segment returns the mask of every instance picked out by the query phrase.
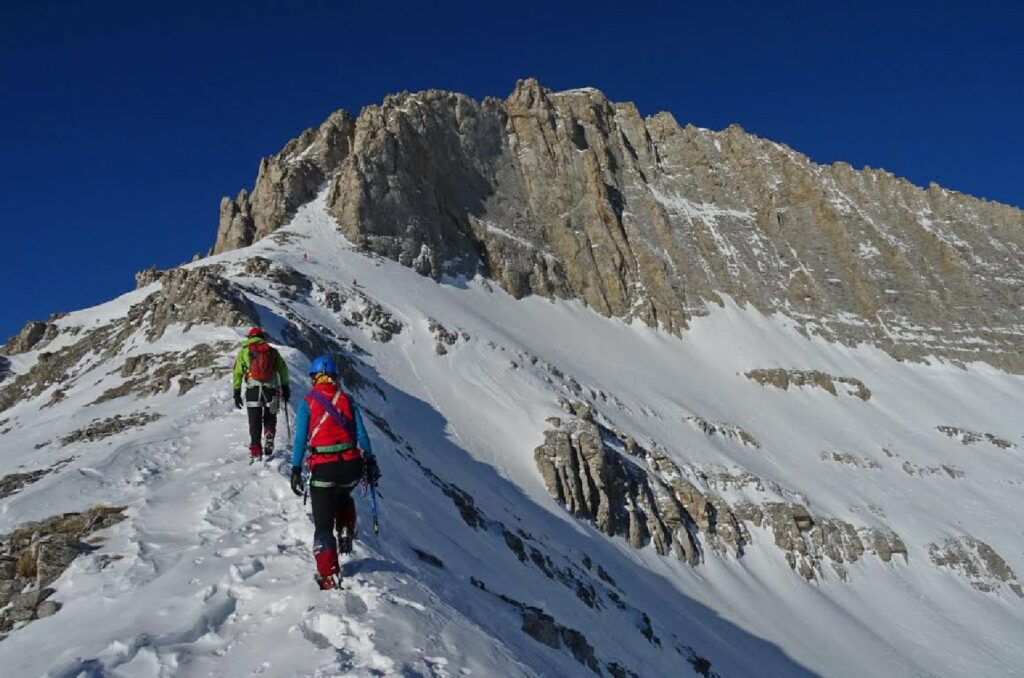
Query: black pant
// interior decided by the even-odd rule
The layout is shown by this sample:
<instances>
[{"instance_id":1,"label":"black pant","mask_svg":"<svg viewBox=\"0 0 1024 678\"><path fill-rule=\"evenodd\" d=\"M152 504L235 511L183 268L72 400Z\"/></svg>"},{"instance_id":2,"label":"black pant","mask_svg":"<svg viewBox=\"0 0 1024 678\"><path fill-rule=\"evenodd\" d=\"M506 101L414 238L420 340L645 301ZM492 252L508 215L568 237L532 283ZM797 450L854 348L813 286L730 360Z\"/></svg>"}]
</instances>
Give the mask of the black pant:
<instances>
[{"instance_id":1,"label":"black pant","mask_svg":"<svg viewBox=\"0 0 1024 678\"><path fill-rule=\"evenodd\" d=\"M310 493L315 531L313 540L325 548L336 548L334 533L336 526L339 531L343 527L349 527L350 535L354 533L356 518L355 505L351 493L360 481L363 471L363 460L359 458L353 460L321 463L313 467L311 476ZM334 484L328 487L317 487L317 481Z\"/></svg>"},{"instance_id":2,"label":"black pant","mask_svg":"<svg viewBox=\"0 0 1024 678\"><path fill-rule=\"evenodd\" d=\"M251 447L262 447L262 431L272 436L276 434L277 408L278 408L276 388L268 386L263 387L255 386L246 388L245 395L245 400L247 408Z\"/></svg>"}]
</instances>

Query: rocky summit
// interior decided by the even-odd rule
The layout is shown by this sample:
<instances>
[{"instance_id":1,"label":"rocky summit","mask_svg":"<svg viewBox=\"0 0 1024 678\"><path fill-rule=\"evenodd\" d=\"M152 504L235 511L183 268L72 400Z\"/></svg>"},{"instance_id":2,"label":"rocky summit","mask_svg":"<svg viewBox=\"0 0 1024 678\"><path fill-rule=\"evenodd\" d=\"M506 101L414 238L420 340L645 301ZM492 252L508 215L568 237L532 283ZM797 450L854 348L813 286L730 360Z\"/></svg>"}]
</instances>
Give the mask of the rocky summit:
<instances>
[{"instance_id":1,"label":"rocky summit","mask_svg":"<svg viewBox=\"0 0 1024 678\"><path fill-rule=\"evenodd\" d=\"M483 271L517 298L530 294L580 300L604 315L633 319L677 333L725 296L766 313L780 312L797 322L804 332L851 345L868 342L901 359L923 360L933 356L961 362L982 361L1017 373L1024 371L1024 211L938 187L920 188L883 170L818 164L787 146L753 136L735 125L718 132L680 124L667 112L644 118L633 104L612 102L594 88L552 92L532 79L519 81L508 98L477 101L465 95L434 90L393 95L353 116L341 110L261 162L254 189L222 201L215 253L246 246L280 228L325 185L329 188L326 206L349 241L435 278Z\"/></svg>"}]
</instances>

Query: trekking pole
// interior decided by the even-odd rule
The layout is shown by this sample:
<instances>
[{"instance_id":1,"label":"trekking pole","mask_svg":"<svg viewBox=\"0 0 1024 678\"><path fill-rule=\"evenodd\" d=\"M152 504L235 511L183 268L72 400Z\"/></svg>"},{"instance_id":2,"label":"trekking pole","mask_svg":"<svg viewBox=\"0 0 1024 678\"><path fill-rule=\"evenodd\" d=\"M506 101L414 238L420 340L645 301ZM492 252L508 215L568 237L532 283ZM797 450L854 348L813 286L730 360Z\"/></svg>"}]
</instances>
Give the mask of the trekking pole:
<instances>
[{"instance_id":1,"label":"trekking pole","mask_svg":"<svg viewBox=\"0 0 1024 678\"><path fill-rule=\"evenodd\" d=\"M376 481L370 484L371 503L371 507L373 519L373 527L375 535L379 535L379 530L378 509L377 502Z\"/></svg>"},{"instance_id":2,"label":"trekking pole","mask_svg":"<svg viewBox=\"0 0 1024 678\"><path fill-rule=\"evenodd\" d=\"M284 401L284 416L286 424L286 428L289 441L291 443L293 436L290 422L289 407L287 401Z\"/></svg>"},{"instance_id":3,"label":"trekking pole","mask_svg":"<svg viewBox=\"0 0 1024 678\"><path fill-rule=\"evenodd\" d=\"M303 486L303 506L305 506L309 495L310 482L311 474L306 472L305 479Z\"/></svg>"}]
</instances>

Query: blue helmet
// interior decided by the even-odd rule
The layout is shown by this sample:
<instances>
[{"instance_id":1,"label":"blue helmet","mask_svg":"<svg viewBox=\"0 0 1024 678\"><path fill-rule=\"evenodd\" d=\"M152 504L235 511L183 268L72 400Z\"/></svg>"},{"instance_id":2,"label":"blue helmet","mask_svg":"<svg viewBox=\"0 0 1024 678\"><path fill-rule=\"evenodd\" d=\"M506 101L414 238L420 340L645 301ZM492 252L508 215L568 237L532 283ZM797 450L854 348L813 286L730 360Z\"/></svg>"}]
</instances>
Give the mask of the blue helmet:
<instances>
[{"instance_id":1,"label":"blue helmet","mask_svg":"<svg viewBox=\"0 0 1024 678\"><path fill-rule=\"evenodd\" d=\"M334 376L337 372L335 364L331 357L324 355L315 358L311 364L309 374L313 375L322 373Z\"/></svg>"}]
</instances>

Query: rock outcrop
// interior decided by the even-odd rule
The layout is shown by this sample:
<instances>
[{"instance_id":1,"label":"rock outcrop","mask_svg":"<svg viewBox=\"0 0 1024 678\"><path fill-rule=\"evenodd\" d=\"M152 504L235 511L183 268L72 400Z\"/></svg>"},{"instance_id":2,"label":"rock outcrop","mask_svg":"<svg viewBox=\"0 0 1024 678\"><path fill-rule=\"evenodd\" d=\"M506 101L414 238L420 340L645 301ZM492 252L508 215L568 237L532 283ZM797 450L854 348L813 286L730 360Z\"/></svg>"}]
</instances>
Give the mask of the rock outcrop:
<instances>
[{"instance_id":1,"label":"rock outcrop","mask_svg":"<svg viewBox=\"0 0 1024 678\"><path fill-rule=\"evenodd\" d=\"M882 465L876 460L867 457L855 455L847 452L837 451L824 451L819 455L822 461L838 464L860 469L878 470L882 469Z\"/></svg>"},{"instance_id":2,"label":"rock outcrop","mask_svg":"<svg viewBox=\"0 0 1024 678\"><path fill-rule=\"evenodd\" d=\"M230 357L238 345L227 342L219 342L215 344L197 344L185 351L135 354L126 358L117 374L126 380L117 386L107 389L89 405L94 405L131 394L144 397L170 391L173 385L177 384L177 395L184 395L204 379L223 377L230 373Z\"/></svg>"},{"instance_id":3,"label":"rock outcrop","mask_svg":"<svg viewBox=\"0 0 1024 678\"><path fill-rule=\"evenodd\" d=\"M333 114L317 129L309 129L287 144L281 152L261 161L254 189L251 193L243 189L234 200L226 197L221 201L219 229L214 251L219 252L238 248L266 236L288 222L298 207L312 199L330 175L350 153L353 139L354 122L347 112L340 111Z\"/></svg>"},{"instance_id":4,"label":"rock outcrop","mask_svg":"<svg viewBox=\"0 0 1024 678\"><path fill-rule=\"evenodd\" d=\"M169 325L180 322L187 329L201 324L231 327L258 324L258 314L250 301L230 282L213 269L203 267L171 269L161 276L162 288L148 297L145 301L132 307L128 315L128 321L144 324L147 328L147 339L152 342L161 337Z\"/></svg>"},{"instance_id":5,"label":"rock outcrop","mask_svg":"<svg viewBox=\"0 0 1024 678\"><path fill-rule=\"evenodd\" d=\"M49 467L39 469L32 471L13 473L0 477L0 500L17 493L25 487L34 483L46 476L62 468L72 461L72 458L66 458Z\"/></svg>"},{"instance_id":6,"label":"rock outcrop","mask_svg":"<svg viewBox=\"0 0 1024 678\"><path fill-rule=\"evenodd\" d=\"M989 593L998 591L1004 585L1018 597L1024 598L1024 590L1012 569L1006 563L1000 555L984 542L973 537L966 536L950 537L939 543L928 544L929 558L938 566L951 569L967 579L975 589Z\"/></svg>"},{"instance_id":7,"label":"rock outcrop","mask_svg":"<svg viewBox=\"0 0 1024 678\"><path fill-rule=\"evenodd\" d=\"M535 459L551 495L572 514L590 521L605 534L625 537L635 549L651 544L661 556L673 553L682 561L697 565L702 557L696 522L668 488L654 479L638 464L605 445L602 428L589 416L560 423L545 433L545 442L535 450Z\"/></svg>"},{"instance_id":8,"label":"rock outcrop","mask_svg":"<svg viewBox=\"0 0 1024 678\"><path fill-rule=\"evenodd\" d=\"M952 479L960 479L966 476L965 472L957 467L944 464L940 466L921 466L913 464L908 461L904 461L902 465L903 471L909 475L914 476L929 476L944 475Z\"/></svg>"},{"instance_id":9,"label":"rock outcrop","mask_svg":"<svg viewBox=\"0 0 1024 678\"><path fill-rule=\"evenodd\" d=\"M29 321L18 334L8 340L0 349L0 355L13 355L43 348L58 335L59 329L53 322L54 318L48 321Z\"/></svg>"},{"instance_id":10,"label":"rock outcrop","mask_svg":"<svg viewBox=\"0 0 1024 678\"><path fill-rule=\"evenodd\" d=\"M633 318L677 332L724 294L767 312L783 311L810 333L846 343L870 342L900 358L923 359L931 354L961 361L982 360L1015 371L1024 371L1024 213L1015 208L973 198L933 185L924 190L879 169L856 170L844 163L823 166L784 146L755 137L734 126L720 132L680 125L667 112L644 118L631 103L613 103L595 89L550 92L534 80L522 80L507 99L474 100L461 94L436 91L391 95L354 118L341 111L262 161L254 190L223 202L216 252L246 245L278 228L325 184L329 209L350 241L439 279L446 273L486 273L512 294L577 298L604 314Z\"/></svg>"},{"instance_id":11,"label":"rock outcrop","mask_svg":"<svg viewBox=\"0 0 1024 678\"><path fill-rule=\"evenodd\" d=\"M117 415L104 419L95 419L86 426L76 430L60 438L60 442L64 445L92 442L112 436L124 431L142 427L162 417L161 413L146 411L140 411L127 415Z\"/></svg>"},{"instance_id":12,"label":"rock outcrop","mask_svg":"<svg viewBox=\"0 0 1024 678\"><path fill-rule=\"evenodd\" d=\"M787 563L809 582L825 576L824 564L828 564L839 578L846 581L849 577L845 564L855 562L868 552L886 562L891 562L894 554L902 555L905 563L907 556L906 545L893 531L876 528L858 528L849 523L832 518L812 516L804 505L781 502L767 502L762 504L742 503L736 507L737 514L750 523L770 530L776 545L784 552Z\"/></svg>"},{"instance_id":13,"label":"rock outcrop","mask_svg":"<svg viewBox=\"0 0 1024 678\"><path fill-rule=\"evenodd\" d=\"M435 340L435 352L439 355L446 355L450 348L454 347L459 340L468 341L470 337L467 333L449 330L436 319L431 318L428 322L428 329Z\"/></svg>"},{"instance_id":14,"label":"rock outcrop","mask_svg":"<svg viewBox=\"0 0 1024 678\"><path fill-rule=\"evenodd\" d=\"M58 330L73 336L75 340L51 352L43 351L30 369L6 381L0 389L0 412L18 402L51 391L51 405L61 401L81 374L118 356L133 333L143 332L148 342L158 340L171 325L180 324L186 331L195 325L242 326L258 323L258 315L252 303L235 284L224 277L214 267L174 268L160 275L162 285L143 300L131 306L124 316L88 329L78 326ZM4 346L12 350L23 347L12 341ZM38 342L32 347L38 349Z\"/></svg>"},{"instance_id":15,"label":"rock outcrop","mask_svg":"<svg viewBox=\"0 0 1024 678\"><path fill-rule=\"evenodd\" d=\"M735 425L722 422L713 422L698 416L686 416L685 420L709 437L719 437L737 442L745 446L760 450L760 444L754 437L741 428Z\"/></svg>"},{"instance_id":16,"label":"rock outcrop","mask_svg":"<svg viewBox=\"0 0 1024 678\"><path fill-rule=\"evenodd\" d=\"M34 620L55 614L60 608L60 604L49 599L55 591L50 587L79 554L95 550L96 546L84 543L82 539L92 533L109 527L123 520L124 507L95 507L81 513L66 513L38 522L24 524L10 534L0 536L0 640L13 629L18 628Z\"/></svg>"},{"instance_id":17,"label":"rock outcrop","mask_svg":"<svg viewBox=\"0 0 1024 678\"><path fill-rule=\"evenodd\" d=\"M790 386L818 388L826 391L834 396L840 395L837 384L848 394L859 398L864 401L870 400L871 392L859 379L843 376L835 376L816 370L786 370L779 368L758 369L747 372L745 377L765 386L771 386L784 390L789 390Z\"/></svg>"},{"instance_id":18,"label":"rock outcrop","mask_svg":"<svg viewBox=\"0 0 1024 678\"><path fill-rule=\"evenodd\" d=\"M143 301L132 306L124 319L94 330L87 331L83 337L89 341L77 341L74 345L83 347L91 342L98 346L108 346L109 332L129 326L136 327L145 326L148 340L153 341L159 338L170 324L182 323L186 329L199 324L236 326L255 323L258 317L250 302L222 274L222 266L203 266L190 268L181 267L165 270L149 268L135 274L136 288L141 288L158 281L163 283L161 289L156 290ZM83 328L76 326L62 327L58 322L65 314L55 314L45 321L29 321L20 332L0 347L0 355L12 355L45 349L57 336L79 335ZM44 360L65 350L44 352L40 358Z\"/></svg>"},{"instance_id":19,"label":"rock outcrop","mask_svg":"<svg viewBox=\"0 0 1024 678\"><path fill-rule=\"evenodd\" d=\"M160 280L167 271L154 267L150 267L139 271L135 274L135 281L136 289L142 288Z\"/></svg>"},{"instance_id":20,"label":"rock outcrop","mask_svg":"<svg viewBox=\"0 0 1024 678\"><path fill-rule=\"evenodd\" d=\"M935 428L951 438L957 439L965 446L973 445L982 442L986 442L1000 449L1009 449L1018 447L1013 443L990 433L982 433L969 430L958 427L945 425L940 425Z\"/></svg>"},{"instance_id":21,"label":"rock outcrop","mask_svg":"<svg viewBox=\"0 0 1024 678\"><path fill-rule=\"evenodd\" d=\"M324 306L340 317L342 323L349 327L358 327L366 331L373 340L383 343L387 343L404 329L402 322L375 300L358 288L348 288L338 285L327 285L321 281L315 286L314 297Z\"/></svg>"},{"instance_id":22,"label":"rock outcrop","mask_svg":"<svg viewBox=\"0 0 1024 678\"><path fill-rule=\"evenodd\" d=\"M703 562L707 548L741 558L753 541L747 524L768 530L792 569L809 581L825 578L825 564L844 582L849 576L846 566L869 554L889 563L895 554L907 559L907 549L900 537L887 528L854 525L836 518L812 515L798 495L752 474L712 468L698 468L678 464L663 449L646 449L630 438L601 424L586 404L566 401L562 404L570 416L550 419L544 443L535 450L535 459L550 495L574 515L587 520L607 535L625 537L635 549L651 545L661 555L672 554L693 566ZM744 497L754 494L764 497L758 502L742 499L727 502L726 494ZM827 454L827 459L845 463L847 456ZM877 468L866 462L860 462L865 469Z\"/></svg>"}]
</instances>

